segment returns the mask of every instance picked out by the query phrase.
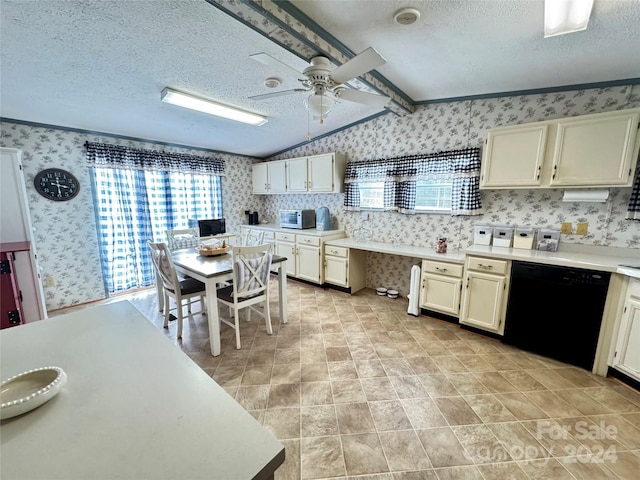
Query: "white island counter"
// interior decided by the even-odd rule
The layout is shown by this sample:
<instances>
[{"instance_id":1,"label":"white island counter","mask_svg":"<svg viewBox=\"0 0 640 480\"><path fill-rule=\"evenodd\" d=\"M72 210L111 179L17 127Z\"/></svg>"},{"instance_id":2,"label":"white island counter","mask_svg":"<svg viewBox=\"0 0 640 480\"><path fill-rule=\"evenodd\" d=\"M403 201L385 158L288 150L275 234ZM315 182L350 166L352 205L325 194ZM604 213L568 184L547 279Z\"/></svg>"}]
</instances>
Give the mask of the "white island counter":
<instances>
[{"instance_id":1,"label":"white island counter","mask_svg":"<svg viewBox=\"0 0 640 480\"><path fill-rule=\"evenodd\" d=\"M3 380L28 370L45 366L58 366L66 372L68 381L59 394L35 410L0 422L0 476L3 480L62 479L215 479L226 480L271 479L285 457L284 447L194 362L177 348L127 301L86 309L50 319L2 330L0 334L0 373Z\"/></svg>"}]
</instances>

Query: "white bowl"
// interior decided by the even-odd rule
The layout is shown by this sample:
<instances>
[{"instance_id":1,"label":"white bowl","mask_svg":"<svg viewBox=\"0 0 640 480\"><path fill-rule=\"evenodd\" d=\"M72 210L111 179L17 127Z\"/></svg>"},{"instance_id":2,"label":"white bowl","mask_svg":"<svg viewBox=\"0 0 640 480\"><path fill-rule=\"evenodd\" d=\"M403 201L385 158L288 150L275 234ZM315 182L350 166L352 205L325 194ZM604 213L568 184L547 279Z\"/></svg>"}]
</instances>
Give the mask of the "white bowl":
<instances>
[{"instance_id":1,"label":"white bowl","mask_svg":"<svg viewBox=\"0 0 640 480\"><path fill-rule=\"evenodd\" d=\"M399 294L398 291L394 290L387 290L387 295L389 298L393 298L393 299L397 298Z\"/></svg>"},{"instance_id":2,"label":"white bowl","mask_svg":"<svg viewBox=\"0 0 640 480\"><path fill-rule=\"evenodd\" d=\"M30 370L10 378L2 382L0 386L0 399L2 402L0 406L0 419L10 418L30 411L43 404L55 396L67 382L67 375L61 368L51 366Z\"/></svg>"},{"instance_id":3,"label":"white bowl","mask_svg":"<svg viewBox=\"0 0 640 480\"><path fill-rule=\"evenodd\" d=\"M380 287L376 288L376 293L381 296L385 296L387 293L387 289L383 287Z\"/></svg>"}]
</instances>

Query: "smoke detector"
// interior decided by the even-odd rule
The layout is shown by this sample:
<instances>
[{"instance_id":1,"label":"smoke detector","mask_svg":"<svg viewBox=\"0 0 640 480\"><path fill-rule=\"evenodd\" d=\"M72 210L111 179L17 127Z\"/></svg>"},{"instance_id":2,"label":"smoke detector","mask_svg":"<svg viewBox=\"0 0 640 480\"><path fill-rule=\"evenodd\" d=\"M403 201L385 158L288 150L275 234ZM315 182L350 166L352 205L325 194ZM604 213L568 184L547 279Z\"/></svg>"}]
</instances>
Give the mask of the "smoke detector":
<instances>
[{"instance_id":1,"label":"smoke detector","mask_svg":"<svg viewBox=\"0 0 640 480\"><path fill-rule=\"evenodd\" d=\"M272 77L265 79L264 85L269 88L275 88L279 86L280 86L281 82L278 78Z\"/></svg>"},{"instance_id":2,"label":"smoke detector","mask_svg":"<svg viewBox=\"0 0 640 480\"><path fill-rule=\"evenodd\" d=\"M414 8L408 7L399 10L395 12L393 17L395 22L402 25L409 25L415 23L420 17L420 12Z\"/></svg>"}]
</instances>

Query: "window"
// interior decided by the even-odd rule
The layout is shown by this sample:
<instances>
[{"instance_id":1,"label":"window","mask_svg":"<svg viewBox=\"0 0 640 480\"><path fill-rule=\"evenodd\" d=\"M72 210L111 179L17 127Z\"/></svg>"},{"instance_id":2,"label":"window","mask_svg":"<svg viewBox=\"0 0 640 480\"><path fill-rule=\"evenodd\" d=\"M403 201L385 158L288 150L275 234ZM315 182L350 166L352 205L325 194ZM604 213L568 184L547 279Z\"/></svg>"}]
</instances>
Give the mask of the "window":
<instances>
[{"instance_id":1,"label":"window","mask_svg":"<svg viewBox=\"0 0 640 480\"><path fill-rule=\"evenodd\" d=\"M416 192L415 211L422 213L451 213L452 197L452 190L453 182L449 180L443 180L424 181L416 181ZM360 195L360 209L378 209L382 210L384 207L384 182L358 183Z\"/></svg>"}]
</instances>

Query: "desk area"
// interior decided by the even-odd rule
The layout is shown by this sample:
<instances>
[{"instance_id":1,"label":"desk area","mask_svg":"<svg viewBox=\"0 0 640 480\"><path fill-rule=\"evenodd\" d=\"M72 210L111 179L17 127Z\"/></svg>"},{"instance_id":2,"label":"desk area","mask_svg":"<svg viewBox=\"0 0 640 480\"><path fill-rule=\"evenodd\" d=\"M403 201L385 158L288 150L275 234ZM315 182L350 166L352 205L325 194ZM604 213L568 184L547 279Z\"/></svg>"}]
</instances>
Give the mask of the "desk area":
<instances>
[{"instance_id":1,"label":"desk area","mask_svg":"<svg viewBox=\"0 0 640 480\"><path fill-rule=\"evenodd\" d=\"M68 381L59 394L35 410L1 422L0 442L2 454L0 476L3 480L44 479L82 480L102 478L145 479L272 479L275 471L284 462L285 452L281 443L245 410L187 356L178 349L129 302L124 301L91 308L1 331L0 371L2 379L36 368L53 365L62 368L68 374Z\"/></svg>"}]
</instances>

